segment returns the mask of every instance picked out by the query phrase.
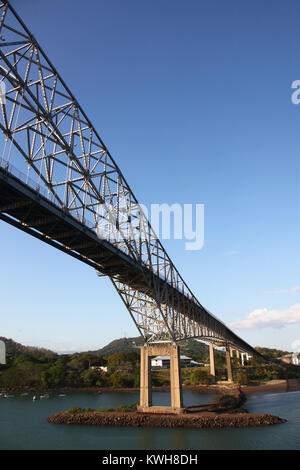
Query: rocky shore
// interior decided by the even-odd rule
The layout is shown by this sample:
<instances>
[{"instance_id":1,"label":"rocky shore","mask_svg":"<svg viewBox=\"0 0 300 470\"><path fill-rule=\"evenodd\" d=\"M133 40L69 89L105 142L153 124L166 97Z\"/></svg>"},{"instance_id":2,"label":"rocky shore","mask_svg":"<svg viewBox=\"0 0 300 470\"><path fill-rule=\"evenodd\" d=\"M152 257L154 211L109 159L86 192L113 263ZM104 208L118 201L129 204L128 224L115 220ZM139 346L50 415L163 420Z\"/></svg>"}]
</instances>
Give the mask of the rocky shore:
<instances>
[{"instance_id":1,"label":"rocky shore","mask_svg":"<svg viewBox=\"0 0 300 470\"><path fill-rule=\"evenodd\" d=\"M117 426L118 427L138 427L181 428L219 428L228 427L232 428L249 427L266 426L284 423L287 421L274 415L264 414L236 413L225 413L221 414L213 413L202 413L175 415L164 415L134 412L121 413L117 412L87 412L72 414L65 412L59 412L47 418L47 422L54 424L75 425Z\"/></svg>"}]
</instances>

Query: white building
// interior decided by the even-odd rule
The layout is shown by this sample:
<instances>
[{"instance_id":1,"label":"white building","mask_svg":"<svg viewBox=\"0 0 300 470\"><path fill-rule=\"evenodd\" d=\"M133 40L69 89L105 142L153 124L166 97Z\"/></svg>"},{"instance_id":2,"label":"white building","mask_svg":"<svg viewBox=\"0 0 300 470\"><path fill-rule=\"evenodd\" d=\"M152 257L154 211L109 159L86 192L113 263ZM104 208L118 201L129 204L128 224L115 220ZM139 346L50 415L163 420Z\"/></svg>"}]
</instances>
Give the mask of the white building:
<instances>
[{"instance_id":1,"label":"white building","mask_svg":"<svg viewBox=\"0 0 300 470\"><path fill-rule=\"evenodd\" d=\"M241 352L241 356L242 366L244 366L245 361L245 357L247 362L248 361L253 357L250 354Z\"/></svg>"},{"instance_id":2,"label":"white building","mask_svg":"<svg viewBox=\"0 0 300 470\"><path fill-rule=\"evenodd\" d=\"M151 366L154 370L154 368L159 369L169 369L170 367L170 357L168 356L156 356L158 357L151 358ZM180 357L180 366L184 368L185 367L192 367L191 363L194 362L189 357L182 355Z\"/></svg>"},{"instance_id":3,"label":"white building","mask_svg":"<svg viewBox=\"0 0 300 470\"><path fill-rule=\"evenodd\" d=\"M90 368L88 369L92 370L96 370L100 372L107 372L108 369L107 366L90 366Z\"/></svg>"},{"instance_id":4,"label":"white building","mask_svg":"<svg viewBox=\"0 0 300 470\"><path fill-rule=\"evenodd\" d=\"M292 363L295 365L299 365L299 357L297 353L293 353L292 358Z\"/></svg>"},{"instance_id":5,"label":"white building","mask_svg":"<svg viewBox=\"0 0 300 470\"><path fill-rule=\"evenodd\" d=\"M281 361L286 363L295 365L299 365L299 362L298 353L291 353L293 354L288 354L279 358Z\"/></svg>"}]
</instances>

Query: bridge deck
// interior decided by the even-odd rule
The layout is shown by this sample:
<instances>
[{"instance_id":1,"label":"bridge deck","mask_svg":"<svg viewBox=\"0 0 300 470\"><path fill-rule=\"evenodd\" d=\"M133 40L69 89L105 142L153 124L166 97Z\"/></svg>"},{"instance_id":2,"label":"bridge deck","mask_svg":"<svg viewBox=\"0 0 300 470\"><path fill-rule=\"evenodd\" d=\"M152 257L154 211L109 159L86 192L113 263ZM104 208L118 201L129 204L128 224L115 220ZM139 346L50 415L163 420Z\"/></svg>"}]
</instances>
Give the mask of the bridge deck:
<instances>
[{"instance_id":1,"label":"bridge deck","mask_svg":"<svg viewBox=\"0 0 300 470\"><path fill-rule=\"evenodd\" d=\"M95 232L79 222L70 215L65 213L59 208L37 192L33 190L11 174L0 168L0 217L20 229L50 244L90 265L102 273L107 275L123 273L128 277L128 282L142 275L141 267L136 262L123 252L108 242L97 237Z\"/></svg>"},{"instance_id":2,"label":"bridge deck","mask_svg":"<svg viewBox=\"0 0 300 470\"><path fill-rule=\"evenodd\" d=\"M221 322L204 309L200 304L196 304L194 300L189 298L162 279L145 266L143 266L126 254L107 241L99 238L95 232L79 222L73 217L4 169L0 167L0 219L5 221L43 241L91 266L104 275L114 276L134 289L142 291L152 298L156 297L155 283L159 283L161 292L165 292L160 302L167 304L170 298L175 302L181 314L192 320L201 322L203 326L215 331L223 331L229 339L229 343L237 345L243 350L257 354L257 352L232 332Z\"/></svg>"}]
</instances>

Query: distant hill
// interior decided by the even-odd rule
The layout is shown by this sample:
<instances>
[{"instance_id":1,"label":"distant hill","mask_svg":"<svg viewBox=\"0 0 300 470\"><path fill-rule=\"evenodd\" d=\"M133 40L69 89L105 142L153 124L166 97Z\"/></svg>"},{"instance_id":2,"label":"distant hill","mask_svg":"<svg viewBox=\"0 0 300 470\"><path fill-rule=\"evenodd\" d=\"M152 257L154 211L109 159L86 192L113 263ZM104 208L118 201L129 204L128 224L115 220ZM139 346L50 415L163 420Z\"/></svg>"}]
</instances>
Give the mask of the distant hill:
<instances>
[{"instance_id":1,"label":"distant hill","mask_svg":"<svg viewBox=\"0 0 300 470\"><path fill-rule=\"evenodd\" d=\"M122 338L114 340L102 348L94 351L87 351L87 353L92 354L98 357L102 357L106 358L116 353L138 351L140 346L143 346L144 342L143 338L139 336L140 337ZM5 342L7 355L13 356L17 356L21 354L27 354L33 356L42 356L49 357L58 356L58 354L48 349L31 346L25 346L11 339L4 337L0 337L0 340ZM202 360L208 359L208 345L194 339L190 339L179 343L181 354L194 358L202 358ZM278 358L290 353L289 352L276 349L261 347L255 347L255 349L267 358ZM84 354L84 352L80 353L76 353L76 355ZM67 354L71 356L75 354L71 353Z\"/></svg>"},{"instance_id":2,"label":"distant hill","mask_svg":"<svg viewBox=\"0 0 300 470\"><path fill-rule=\"evenodd\" d=\"M276 349L272 349L263 347L255 347L255 349L265 357L268 358L277 358L290 354L288 351L284 351Z\"/></svg>"},{"instance_id":3,"label":"distant hill","mask_svg":"<svg viewBox=\"0 0 300 470\"><path fill-rule=\"evenodd\" d=\"M88 353L106 358L111 355L122 352L138 351L140 346L144 344L143 338L139 337L132 337L130 338L122 338L114 340L104 347L95 351L88 351ZM209 354L208 347L205 343L198 341L194 339L190 339L179 343L181 354L191 357L207 359ZM255 349L267 358L278 358L290 353L290 352L263 347L255 347ZM218 350L219 354L225 354L219 351Z\"/></svg>"},{"instance_id":4,"label":"distant hill","mask_svg":"<svg viewBox=\"0 0 300 470\"><path fill-rule=\"evenodd\" d=\"M56 353L50 350L43 348L36 347L30 346L25 346L21 344L14 341L14 340L3 337L0 337L0 341L1 340L5 343L7 356L8 355L17 356L17 355L24 354L28 354L32 356L54 356L57 354Z\"/></svg>"},{"instance_id":5,"label":"distant hill","mask_svg":"<svg viewBox=\"0 0 300 470\"><path fill-rule=\"evenodd\" d=\"M114 340L107 345L100 349L95 351L89 351L87 352L97 355L95 356L107 357L114 354L123 352L127 352L138 351L138 348L144 344L143 338L139 337L133 337L131 338L122 338Z\"/></svg>"},{"instance_id":6,"label":"distant hill","mask_svg":"<svg viewBox=\"0 0 300 470\"><path fill-rule=\"evenodd\" d=\"M105 358L111 355L122 352L127 352L138 351L140 346L143 346L144 342L143 338L139 337L133 337L129 338L121 338L113 341L104 347L98 350L94 351L88 351L88 352ZM208 356L208 346L196 340L192 339L179 342L181 353L183 355L199 357L200 356Z\"/></svg>"}]
</instances>

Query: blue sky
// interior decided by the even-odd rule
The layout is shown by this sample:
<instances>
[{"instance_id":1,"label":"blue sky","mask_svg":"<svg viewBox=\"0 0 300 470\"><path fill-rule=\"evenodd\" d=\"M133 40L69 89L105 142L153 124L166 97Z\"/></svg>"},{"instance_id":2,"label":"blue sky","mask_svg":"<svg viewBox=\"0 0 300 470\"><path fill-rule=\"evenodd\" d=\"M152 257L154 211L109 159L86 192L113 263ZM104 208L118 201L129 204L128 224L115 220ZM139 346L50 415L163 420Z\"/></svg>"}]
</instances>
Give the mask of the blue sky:
<instances>
[{"instance_id":1,"label":"blue sky","mask_svg":"<svg viewBox=\"0 0 300 470\"><path fill-rule=\"evenodd\" d=\"M185 203L205 205L205 244L201 251L186 251L184 240L163 241L168 253L199 301L253 345L292 349L292 342L300 339L299 204L300 107L291 103L292 81L300 79L299 24L300 4L293 0L282 2L241 1L116 0L104 1L88 0L84 3L68 0L61 1L11 0L12 4L33 33L84 109L119 165L140 203ZM138 335L135 326L108 279L98 278L92 269L0 221L1 265L1 334L26 344L38 345L57 350L78 350L95 349L118 337Z\"/></svg>"}]
</instances>

